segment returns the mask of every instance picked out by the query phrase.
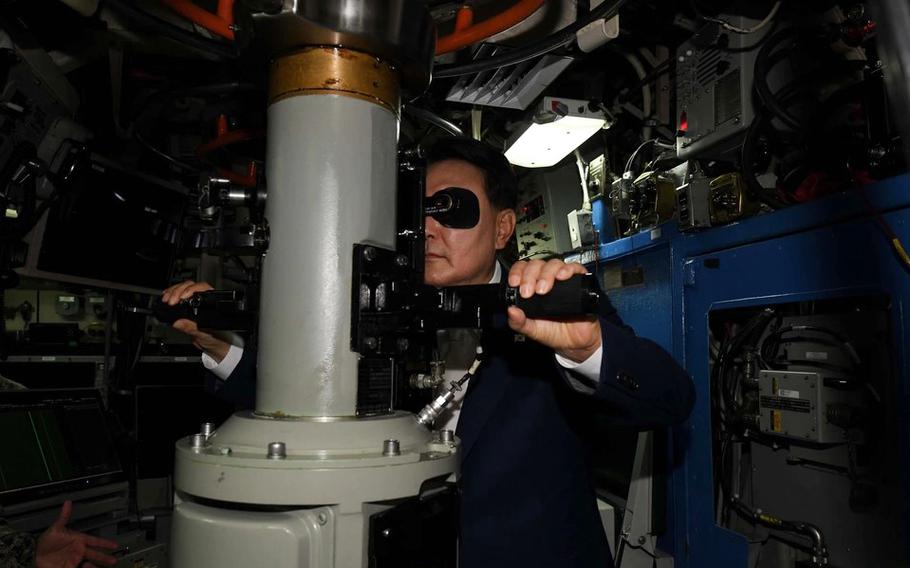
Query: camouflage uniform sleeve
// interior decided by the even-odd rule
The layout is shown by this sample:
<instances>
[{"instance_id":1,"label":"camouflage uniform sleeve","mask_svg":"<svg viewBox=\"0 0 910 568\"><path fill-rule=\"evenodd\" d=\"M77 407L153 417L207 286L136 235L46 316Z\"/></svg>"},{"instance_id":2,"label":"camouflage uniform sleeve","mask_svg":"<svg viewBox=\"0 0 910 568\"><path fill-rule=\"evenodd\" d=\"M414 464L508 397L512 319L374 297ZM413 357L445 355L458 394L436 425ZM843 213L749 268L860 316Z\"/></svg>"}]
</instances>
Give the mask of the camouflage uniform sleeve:
<instances>
[{"instance_id":1,"label":"camouflage uniform sleeve","mask_svg":"<svg viewBox=\"0 0 910 568\"><path fill-rule=\"evenodd\" d=\"M0 565L4 568L31 568L35 566L34 560L36 549L36 541L34 536L26 532L17 531L11 528L4 520L0 519Z\"/></svg>"}]
</instances>

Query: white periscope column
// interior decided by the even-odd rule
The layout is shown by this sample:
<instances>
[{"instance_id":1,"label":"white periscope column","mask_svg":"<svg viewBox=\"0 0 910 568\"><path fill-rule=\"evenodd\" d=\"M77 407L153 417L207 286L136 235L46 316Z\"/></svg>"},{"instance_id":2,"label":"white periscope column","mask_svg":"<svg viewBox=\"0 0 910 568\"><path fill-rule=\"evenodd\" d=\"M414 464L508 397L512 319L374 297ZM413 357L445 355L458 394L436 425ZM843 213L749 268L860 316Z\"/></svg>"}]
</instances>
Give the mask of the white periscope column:
<instances>
[{"instance_id":1,"label":"white periscope column","mask_svg":"<svg viewBox=\"0 0 910 568\"><path fill-rule=\"evenodd\" d=\"M268 251L264 261L261 300L256 412L292 416L352 416L356 411L358 355L350 350L352 264L353 244L363 242L394 249L398 118L389 109L361 98L331 94L290 96L271 104L268 111L267 170L268 197L266 213L270 234Z\"/></svg>"}]
</instances>

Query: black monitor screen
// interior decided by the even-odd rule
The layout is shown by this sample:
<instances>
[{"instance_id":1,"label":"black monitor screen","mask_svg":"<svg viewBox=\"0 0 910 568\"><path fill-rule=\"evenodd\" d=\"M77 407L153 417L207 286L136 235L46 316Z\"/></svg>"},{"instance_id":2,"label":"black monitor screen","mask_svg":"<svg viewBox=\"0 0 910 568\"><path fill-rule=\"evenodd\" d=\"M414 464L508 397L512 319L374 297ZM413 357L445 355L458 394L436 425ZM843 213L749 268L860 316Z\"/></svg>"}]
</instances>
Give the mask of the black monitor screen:
<instances>
[{"instance_id":1,"label":"black monitor screen","mask_svg":"<svg viewBox=\"0 0 910 568\"><path fill-rule=\"evenodd\" d=\"M106 483L120 477L121 469L97 391L22 391L0 393L0 503L16 502L74 489Z\"/></svg>"},{"instance_id":2,"label":"black monitor screen","mask_svg":"<svg viewBox=\"0 0 910 568\"><path fill-rule=\"evenodd\" d=\"M45 272L162 290L168 283L169 273L175 256L178 236L186 203L186 194L179 186L125 169L93 154L90 164L84 165L63 197L52 206L49 212L37 262L37 269Z\"/></svg>"}]
</instances>

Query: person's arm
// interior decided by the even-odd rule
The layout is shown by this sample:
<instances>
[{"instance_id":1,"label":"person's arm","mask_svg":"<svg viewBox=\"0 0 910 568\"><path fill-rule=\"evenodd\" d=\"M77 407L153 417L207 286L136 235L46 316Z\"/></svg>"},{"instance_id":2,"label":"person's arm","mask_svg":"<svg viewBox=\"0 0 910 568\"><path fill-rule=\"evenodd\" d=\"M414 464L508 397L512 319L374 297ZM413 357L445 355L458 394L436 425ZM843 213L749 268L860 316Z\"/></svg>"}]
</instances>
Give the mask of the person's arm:
<instances>
[{"instance_id":1,"label":"person's arm","mask_svg":"<svg viewBox=\"0 0 910 568\"><path fill-rule=\"evenodd\" d=\"M611 410L611 419L615 422L642 428L675 425L687 420L694 404L695 395L694 386L690 377L665 350L651 340L635 336L631 329L615 314L600 318L603 352L597 382L589 385L593 388L592 395L606 404Z\"/></svg>"},{"instance_id":2,"label":"person's arm","mask_svg":"<svg viewBox=\"0 0 910 568\"><path fill-rule=\"evenodd\" d=\"M563 373L566 380L573 389L582 394L593 394L595 389L592 385L596 385L599 381L603 350L601 345L591 356L581 362L576 362L566 358L558 354L554 354L556 361L564 372Z\"/></svg>"},{"instance_id":3,"label":"person's arm","mask_svg":"<svg viewBox=\"0 0 910 568\"><path fill-rule=\"evenodd\" d=\"M190 336L193 340L193 344L207 356L217 365L227 356L231 348L231 344L213 335L200 330L194 321L183 319L179 319L173 323L173 327ZM206 282L197 282L188 280L172 286L163 291L161 300L166 304L173 306L184 300L188 299L198 292L208 291L214 288ZM224 376L230 375L229 370Z\"/></svg>"},{"instance_id":4,"label":"person's arm","mask_svg":"<svg viewBox=\"0 0 910 568\"><path fill-rule=\"evenodd\" d=\"M257 353L251 349L242 349L240 358L231 372L216 391L218 397L232 404L239 410L254 408L255 404L256 383L257 367Z\"/></svg>"},{"instance_id":5,"label":"person's arm","mask_svg":"<svg viewBox=\"0 0 910 568\"><path fill-rule=\"evenodd\" d=\"M222 381L226 381L234 372L241 360L244 352L244 348L231 344L224 356L220 361L211 356L207 352L202 352L201 359L204 367Z\"/></svg>"},{"instance_id":6,"label":"person's arm","mask_svg":"<svg viewBox=\"0 0 910 568\"><path fill-rule=\"evenodd\" d=\"M509 322L512 329L551 348L565 361L587 368L589 372L566 370L562 364L564 377L576 391L585 392L604 402L609 407L612 421L639 427L649 427L678 424L687 418L694 403L694 387L690 378L665 350L650 340L637 337L622 321L604 295L599 316L568 321L537 320L526 318L520 308L509 308ZM560 259L546 262L516 263L510 271L509 285L520 286L520 294L524 297L550 292L555 280L565 280L586 271L581 265L566 265ZM596 377L590 374L591 363L596 363L599 351L600 359Z\"/></svg>"},{"instance_id":7,"label":"person's arm","mask_svg":"<svg viewBox=\"0 0 910 568\"><path fill-rule=\"evenodd\" d=\"M175 321L173 327L189 335L193 340L193 344L202 351L202 362L205 368L217 378L217 382L212 387L218 397L232 404L237 410L253 408L255 399L256 353L198 329L195 322L185 319ZM170 287L163 292L162 301L169 305L174 305L198 292L213 290L212 286L204 282L196 282L188 280Z\"/></svg>"}]
</instances>

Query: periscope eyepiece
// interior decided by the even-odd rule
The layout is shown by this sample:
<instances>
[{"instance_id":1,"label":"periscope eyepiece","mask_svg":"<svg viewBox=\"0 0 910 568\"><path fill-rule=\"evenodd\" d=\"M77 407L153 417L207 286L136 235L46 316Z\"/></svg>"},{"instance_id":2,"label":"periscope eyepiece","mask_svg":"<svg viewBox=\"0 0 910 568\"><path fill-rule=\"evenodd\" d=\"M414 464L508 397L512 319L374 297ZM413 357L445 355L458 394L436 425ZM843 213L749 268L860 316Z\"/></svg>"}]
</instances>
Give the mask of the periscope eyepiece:
<instances>
[{"instance_id":1,"label":"periscope eyepiece","mask_svg":"<svg viewBox=\"0 0 910 568\"><path fill-rule=\"evenodd\" d=\"M444 227L456 229L470 229L477 225L480 216L479 203L476 195L468 189L456 187L450 187L438 191L426 199L425 214L433 218Z\"/></svg>"}]
</instances>

